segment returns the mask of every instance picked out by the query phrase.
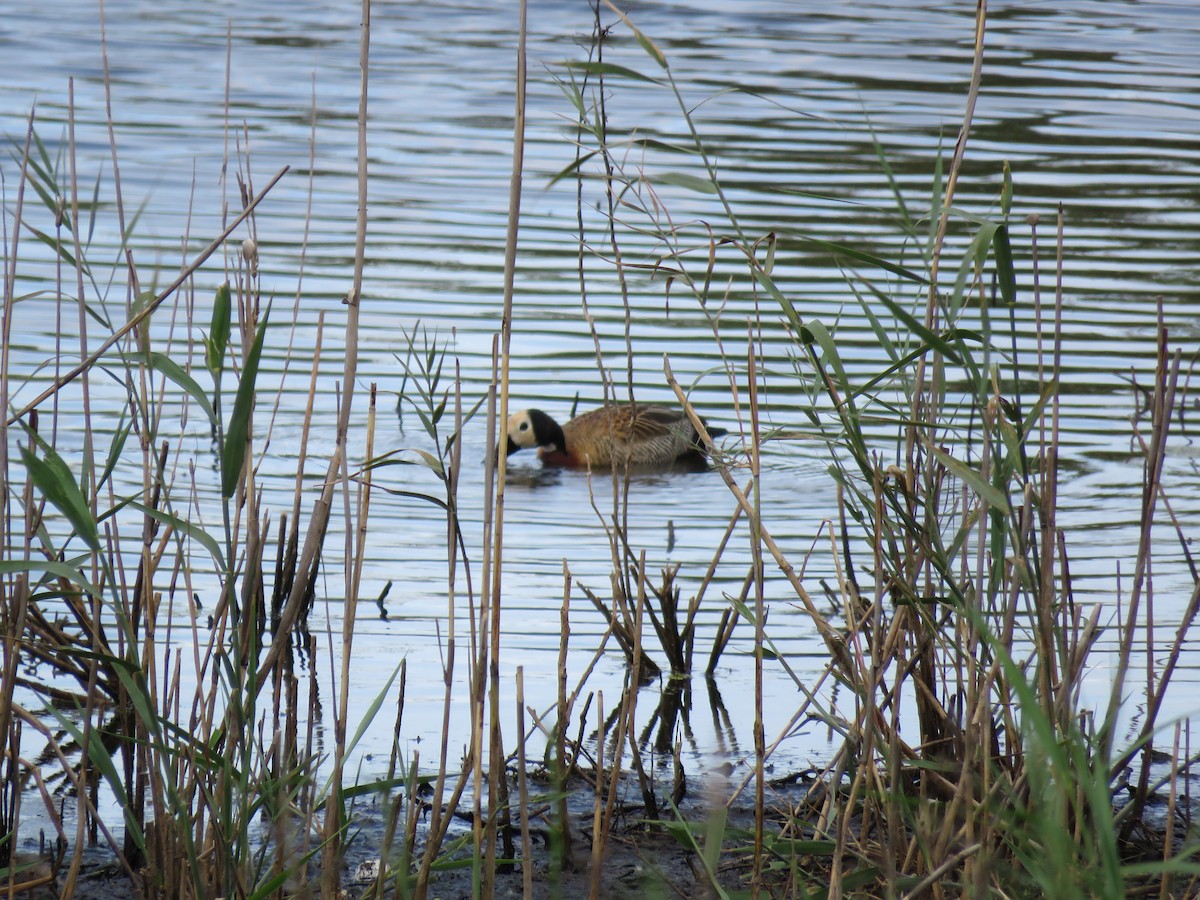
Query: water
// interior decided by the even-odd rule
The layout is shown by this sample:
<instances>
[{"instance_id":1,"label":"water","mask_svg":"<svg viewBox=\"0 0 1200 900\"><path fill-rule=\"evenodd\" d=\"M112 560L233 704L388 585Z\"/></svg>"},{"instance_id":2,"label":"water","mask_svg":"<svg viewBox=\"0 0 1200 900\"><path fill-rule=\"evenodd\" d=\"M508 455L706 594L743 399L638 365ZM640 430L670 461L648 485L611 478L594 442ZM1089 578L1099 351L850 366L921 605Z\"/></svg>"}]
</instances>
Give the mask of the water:
<instances>
[{"instance_id":1,"label":"water","mask_svg":"<svg viewBox=\"0 0 1200 900\"><path fill-rule=\"evenodd\" d=\"M975 215L996 215L1003 160L1013 165L1014 235L1028 321L1029 214L1040 214L1044 286L1049 290L1055 205L1066 209L1062 522L1067 528L1077 598L1114 604L1118 560L1126 592L1136 550L1141 469L1128 434L1135 401L1128 380L1149 383L1158 298L1172 341L1190 354L1196 338L1200 95L1200 21L1190 3L994 4L983 84L956 206ZM261 383L282 390L264 474L272 512L289 511L313 347L325 317L310 474L332 446L345 294L351 283L356 195L357 7L322 3L123 3L105 4L114 125L127 218L139 214L131 249L144 282L156 268L160 285L219 230L225 204L240 205L221 179L224 154L247 153L255 186L292 167L256 215L263 291L275 300ZM910 210L927 210L936 154L954 146L970 74L974 4L857 3L834 11L789 2L695 3L641 3L634 19L665 53L747 233L780 235L776 278L806 317L834 323L852 377L879 369L878 343L835 264L800 236L838 240L915 266L872 142L877 137ZM499 321L510 158L515 13L491 3L377 4L371 33L369 230L357 378L383 391L376 450L434 449L413 412L391 418L410 334L429 335L458 363L467 406L485 394ZM586 3L538 2L530 6L528 130L511 376L514 407L537 405L564 420L578 395L582 409L601 402L594 343L580 305L575 182L550 180L574 161L574 114L557 82L585 55L592 24ZM76 150L85 200L100 182L89 257L98 275L87 294L120 322L126 293L119 253L95 3L69 1L11 12L0 25L0 127L16 143L36 101L38 133L53 155L64 153L68 79L74 78ZM601 515L612 509L610 484L575 473L538 473L536 462L517 456L505 504L503 685L511 709L514 666L524 665L527 703L542 711L552 705L564 568L604 598L612 561ZM353 705L361 714L403 654L411 672L437 672L447 628L444 522L433 503L380 493L374 501L355 647ZM706 416L731 431L738 427L709 326L683 291L643 268L628 270L633 390L641 401L668 401L663 354ZM719 475L638 477L629 495L629 545L646 549L650 571L678 562L684 599L694 594L735 506ZM835 514L835 492L818 442L786 439L766 445L766 525L797 566L813 550L805 577L811 591L834 574L825 522ZM49 383L55 334L50 254L24 235L16 294L42 293L15 312L10 369L19 406ZM612 134L688 145L685 121L667 88L613 77L606 100ZM645 171L688 242L728 229L714 197L670 184L670 173L701 174L692 154L648 151ZM784 579L768 567L769 632L803 679L816 678L827 654ZM763 297L766 421L787 431L803 427L806 396L788 376L790 343ZM591 323L624 395L626 310L612 266L585 253ZM751 705L727 702L727 729L696 700L686 750L702 767L749 751ZM482 415L466 427L460 502L473 580L479 585L484 443ZM155 316L155 345L175 353L208 321L212 292L225 276L214 258L174 313ZM1200 521L1194 447L1185 421L1163 475L1185 535ZM1162 636L1174 630L1192 585L1181 552L1163 537L1154 614ZM410 680L404 742L431 758L440 731L440 680ZM700 616L703 654L728 594L738 594L750 559L743 529L725 553ZM217 527L207 433L194 409L177 443L198 460L199 515ZM571 678L582 675L605 624L577 590L572 597ZM718 688L726 698L749 695L748 632L744 625L719 667ZM327 558L315 624L340 631L344 589L339 560ZM756 302L741 283L729 297L721 336L736 359ZM782 745L776 764L785 769L823 758L829 736L809 729ZM605 61L658 77L662 73L619 27L605 45ZM769 736L785 725L797 693L774 666L768 671ZM381 470L378 481L393 489L438 493L436 483L416 466ZM612 255L593 209L604 197L595 180L583 186L587 240L602 257ZM616 701L624 667L610 652L587 684ZM620 244L626 263L651 265L665 248L628 231ZM92 398L113 417L124 399L120 386L96 376ZM2 164L9 239L18 169L7 156ZM78 417L62 420L58 440L77 465ZM386 748L391 725L382 722L362 744L372 754ZM26 218L50 232L49 215L27 197ZM118 494L141 485L137 470L117 470ZM1173 695L1171 715L1195 712L1184 689ZM1099 665L1088 690L1106 698L1108 673ZM176 592L171 617L186 628L185 594ZM355 400L356 435L365 425L365 389ZM451 748L466 740L466 714L456 718ZM1190 654L1179 677L1185 687L1198 673ZM71 307L60 328L77 347ZM201 571L196 581L207 606L213 587ZM384 619L373 601L391 580ZM80 407L74 390L64 393L64 409ZM343 546L339 521L326 546Z\"/></svg>"}]
</instances>

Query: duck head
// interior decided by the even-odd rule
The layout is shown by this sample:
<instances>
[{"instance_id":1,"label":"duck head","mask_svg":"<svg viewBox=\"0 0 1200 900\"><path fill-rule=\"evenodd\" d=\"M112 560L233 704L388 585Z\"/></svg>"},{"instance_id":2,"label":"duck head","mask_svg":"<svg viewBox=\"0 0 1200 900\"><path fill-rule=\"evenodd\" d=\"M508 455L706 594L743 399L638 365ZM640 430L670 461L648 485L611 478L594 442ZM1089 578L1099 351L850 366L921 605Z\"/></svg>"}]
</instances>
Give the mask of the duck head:
<instances>
[{"instance_id":1,"label":"duck head","mask_svg":"<svg viewBox=\"0 0 1200 900\"><path fill-rule=\"evenodd\" d=\"M552 451L565 451L565 440L562 429L551 417L540 410L530 409L512 414L507 421L506 434L506 454L510 456L522 449L542 448Z\"/></svg>"}]
</instances>

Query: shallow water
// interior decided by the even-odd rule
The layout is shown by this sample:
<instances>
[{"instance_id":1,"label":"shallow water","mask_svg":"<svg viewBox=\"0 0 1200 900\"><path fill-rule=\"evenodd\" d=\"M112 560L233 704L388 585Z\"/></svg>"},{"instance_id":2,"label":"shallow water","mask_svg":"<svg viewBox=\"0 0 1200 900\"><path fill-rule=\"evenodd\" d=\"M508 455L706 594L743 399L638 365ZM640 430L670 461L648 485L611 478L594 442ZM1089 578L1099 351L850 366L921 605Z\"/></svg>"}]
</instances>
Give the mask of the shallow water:
<instances>
[{"instance_id":1,"label":"shallow water","mask_svg":"<svg viewBox=\"0 0 1200 900\"><path fill-rule=\"evenodd\" d=\"M1062 505L1077 599L1115 604L1118 563L1126 592L1136 550L1142 467L1128 436L1136 401L1128 381L1150 382L1158 298L1172 343L1194 352L1198 320L1200 75L1194 65L1200 22L1190 3L994 4L983 83L957 206L974 215L996 215L1002 161L1012 163L1015 185L1013 239L1023 274L1021 319L1029 322L1029 214L1040 214L1043 288L1050 289L1056 203L1066 209ZM354 254L358 7L313 3L106 3L113 115L126 217L140 209L131 247L144 279L156 267L160 284L213 236L237 191L221 185L223 155L245 149L258 187L285 165L293 167L256 214L262 285L275 304L260 385L282 385L264 474L269 508L288 512L315 338L325 317L311 455L321 461L332 445L342 328ZM747 233L781 235L775 277L806 317L833 323L852 377L876 371L883 355L841 272L799 235L829 238L916 265L917 251L902 241L894 202L871 140L878 139L910 210L926 210L936 155L954 146L970 72L974 4L859 3L836 11L788 2L694 3L642 3L634 20L664 51ZM487 2L378 3L372 25L369 231L357 378L381 389L376 451L433 447L412 410L392 419L409 335L428 333L460 367L464 405L485 394L499 317L511 143L513 15ZM541 2L530 8L528 136L513 335L512 405L536 405L559 417L602 401L593 340L580 305L575 183L549 181L574 160L574 113L555 81L585 56L592 24L585 3ZM612 514L611 483L572 472L541 472L528 454L514 457L504 516L504 703L512 709L514 667L524 666L527 704L545 711L553 702L564 566L601 596L608 594L612 556L600 514ZM354 709L363 711L403 655L411 674L404 721L406 745L434 758L440 724L440 662L447 629L445 525L434 504L380 493L374 501L354 653ZM87 293L123 319L125 276L97 266L119 258L95 3L71 1L25 8L0 22L0 126L16 142L35 101L38 133L52 154L63 153L68 79L74 78L76 150L85 195L99 179L99 203L89 255L98 277ZM640 401L668 401L662 355L708 419L734 432L738 426L709 325L681 289L629 270L629 362L626 357L626 308L611 265L587 256L587 311L623 397L627 368ZM735 506L718 473L639 476L629 490L628 537L653 572L677 562L684 599L694 594ZM806 439L766 445L765 523L796 565L816 546L805 576L813 592L834 573L824 524L837 510L822 445ZM699 760L742 760L750 750L751 631L743 626L717 672L725 711L710 712L699 680L684 748ZM59 326L45 294L20 304L14 317L10 370L19 406L47 384L56 333L75 341L73 308ZM666 88L613 77L606 98L611 133L687 145L686 125ZM693 156L654 151L643 162L671 218L692 239L727 228L714 197L671 185L668 172L700 173ZM764 298L765 418L785 431L804 427L807 396L791 376L790 342ZM768 569L769 633L803 679L816 677L827 654L782 577ZM460 500L472 577L478 586L485 442L482 414L465 428ZM1174 631L1192 585L1180 551L1164 529L1155 576L1155 620L1162 636ZM1200 483L1186 419L1163 476L1185 535L1200 521ZM699 655L751 563L745 531L739 527L705 596ZM572 594L570 672L583 673L605 625L578 590ZM199 515L217 523L207 434L193 413L179 443L198 460ZM17 296L53 286L49 253L24 237ZM807 728L780 747L776 766L799 767L828 753L827 734ZM741 286L729 298L721 334L736 359L756 302ZM340 632L344 581L336 559L327 559L318 622ZM773 666L768 672L769 736L788 722L797 691ZM605 61L659 75L649 57L618 27L605 43ZM225 276L214 258L184 300L207 327L212 292ZM189 306L155 317L157 346L181 352ZM624 664L609 652L589 681L611 707L619 694ZM415 466L382 470L379 481L398 490L437 492L436 483ZM1193 713L1197 660L1187 655L1170 714ZM623 234L625 261L645 265L663 252L652 240ZM93 378L92 400L111 417L124 401L119 385ZM6 224L11 233L17 166L3 160ZM1099 702L1108 696L1104 648L1087 686ZM387 747L391 725L381 721L361 746L369 754ZM63 417L60 445L79 448L78 416ZM588 240L607 256L597 214L587 213ZM49 216L27 197L26 219L49 232ZM138 470L120 468L117 493L141 485ZM604 200L595 180L583 186L585 210ZM176 628L187 625L185 592L171 606ZM365 426L365 390L355 400L356 434ZM456 722L451 748L466 740L466 715ZM63 410L79 410L79 392L64 392ZM390 580L384 619L373 600Z\"/></svg>"}]
</instances>

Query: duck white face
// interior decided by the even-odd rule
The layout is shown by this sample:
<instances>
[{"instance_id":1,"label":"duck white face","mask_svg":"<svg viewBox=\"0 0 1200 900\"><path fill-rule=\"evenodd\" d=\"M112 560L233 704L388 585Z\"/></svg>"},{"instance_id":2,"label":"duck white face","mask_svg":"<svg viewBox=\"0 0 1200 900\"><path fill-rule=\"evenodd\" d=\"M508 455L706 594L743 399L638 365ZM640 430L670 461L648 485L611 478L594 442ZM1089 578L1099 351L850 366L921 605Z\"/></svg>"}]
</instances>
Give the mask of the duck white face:
<instances>
[{"instance_id":1,"label":"duck white face","mask_svg":"<svg viewBox=\"0 0 1200 900\"><path fill-rule=\"evenodd\" d=\"M507 451L509 456L521 449L527 449L536 447L538 443L533 421L528 410L524 410L513 414L509 417L506 430L508 441Z\"/></svg>"}]
</instances>

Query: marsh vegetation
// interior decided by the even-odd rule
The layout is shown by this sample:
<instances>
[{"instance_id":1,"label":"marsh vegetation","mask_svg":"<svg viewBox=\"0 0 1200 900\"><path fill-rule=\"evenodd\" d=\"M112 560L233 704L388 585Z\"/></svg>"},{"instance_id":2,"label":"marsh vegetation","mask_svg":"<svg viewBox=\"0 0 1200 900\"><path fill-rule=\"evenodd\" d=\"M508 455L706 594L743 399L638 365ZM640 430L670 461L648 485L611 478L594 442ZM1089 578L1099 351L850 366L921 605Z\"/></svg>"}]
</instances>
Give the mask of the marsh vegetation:
<instances>
[{"instance_id":1,"label":"marsh vegetation","mask_svg":"<svg viewBox=\"0 0 1200 900\"><path fill-rule=\"evenodd\" d=\"M691 572L629 524L642 475L618 470L577 473L590 507L569 512L600 523L610 563L607 582L577 575L563 549L553 697L544 706L526 701L524 661L503 646L505 604L525 584L506 554L506 497L545 486L494 448L511 409L523 131L517 114L503 311L496 311L490 385L480 394L464 384L452 336L409 322L395 362L395 395L361 383L358 362L368 238L368 89L359 96L356 242L343 318L302 346L286 301L263 289L258 217L285 171L257 185L248 132L231 142L226 169L240 201L167 278L127 247L112 261L88 246L98 216L115 216L131 240L138 213L94 202L76 170L73 126L60 145L45 141L32 114L5 181L4 500L0 824L8 888L86 897L87 847L105 846L137 893L161 897L407 896L527 894L774 896L1192 896L1198 892L1190 796L1190 724L1162 713L1188 647L1200 586L1164 462L1188 433L1187 361L1162 317L1146 337L1154 368L1131 385L1128 441L1143 477L1135 544L1108 588L1077 597L1070 564L1079 526L1063 519L1064 308L1070 225L1061 209L1015 220L1012 174L998 162L989 208L967 212L956 203L980 87L986 16L981 4L958 140L931 161L924 209L899 187L881 143L877 179L891 191L895 255L851 241L746 225L663 49L614 7L597 9L593 39L553 75L572 111L575 158L554 179L577 185L578 291L602 402L633 400L639 306L630 284L647 273L658 304L711 335L704 370L678 379L668 352L659 377L699 429L696 395L724 397L712 470L672 475L668 490L687 493L696 478L723 485L720 535ZM378 506L394 501L437 510L428 556L444 564L437 664L414 672L403 657L364 690L355 667L360 611L389 601L364 583ZM817 448L836 497L807 547L779 539L767 492L797 488L763 474L772 451L797 444ZM808 314L783 257L804 250L841 267L843 305L870 325L870 349L839 340L839 319ZM635 83L671 97L691 142L683 148L609 127L615 85ZM736 705L753 722L741 768L705 768L688 749L689 715L704 693L717 720ZM23 377L10 366L14 316L59 317L54 358ZM299 430L276 432L280 408L292 400L262 376L266 353L308 378ZM1170 633L1154 628L1155 575L1163 554L1192 588ZM440 693L440 729L432 747L404 740L406 705L412 689ZM824 651L802 674L774 630L785 609L802 619ZM616 291L625 316L615 355L588 307L598 276ZM807 769L775 767L792 735L816 727L828 735L830 753ZM720 697L721 661L736 651L752 673L736 704ZM620 883L605 864L620 843L643 849L650 863ZM20 291L24 256L50 250L54 280ZM704 197L704 217L673 217L665 185ZM364 762L358 742L384 720L392 742ZM463 510L462 483L483 468L483 505ZM620 659L620 690L594 688L596 666ZM1108 697L1085 690L1102 640ZM405 449L380 447L397 411L407 425ZM331 357L342 365L335 392L320 391L318 373ZM282 463L293 487L285 503L265 485ZM637 48L639 66L607 60L610 41ZM334 442L312 440L314 416L337 420ZM481 454L463 454L469 427L488 435ZM687 171L658 171L655 155L688 160ZM372 72L368 27L363 29L361 72ZM348 858L376 864L350 882Z\"/></svg>"}]
</instances>

